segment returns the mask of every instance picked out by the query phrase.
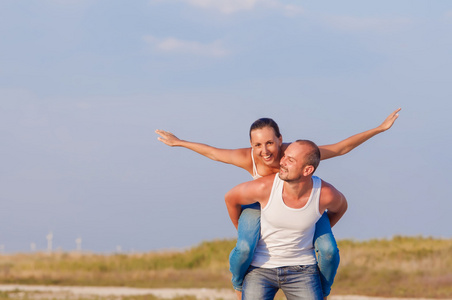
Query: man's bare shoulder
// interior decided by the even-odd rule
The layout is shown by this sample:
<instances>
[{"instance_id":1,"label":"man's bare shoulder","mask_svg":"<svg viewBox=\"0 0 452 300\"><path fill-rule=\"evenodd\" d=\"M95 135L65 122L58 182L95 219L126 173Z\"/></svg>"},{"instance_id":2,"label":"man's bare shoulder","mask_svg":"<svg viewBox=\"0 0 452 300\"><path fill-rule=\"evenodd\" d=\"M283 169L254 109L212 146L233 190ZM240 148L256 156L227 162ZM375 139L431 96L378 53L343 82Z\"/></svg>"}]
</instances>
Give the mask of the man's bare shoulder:
<instances>
[{"instance_id":1,"label":"man's bare shoulder","mask_svg":"<svg viewBox=\"0 0 452 300\"><path fill-rule=\"evenodd\" d=\"M322 187L320 197L319 209L322 214L326 210L328 210L328 218L329 216L331 226L334 226L344 214L346 211L348 206L347 201L343 194L339 191L332 185L322 180Z\"/></svg>"},{"instance_id":2,"label":"man's bare shoulder","mask_svg":"<svg viewBox=\"0 0 452 300\"><path fill-rule=\"evenodd\" d=\"M265 176L260 178L253 181L255 184L254 188L259 196L256 196L256 201L260 202L262 208L265 207L265 206L268 201L272 189L275 176L278 176L278 174L270 174L272 175Z\"/></svg>"},{"instance_id":3,"label":"man's bare shoulder","mask_svg":"<svg viewBox=\"0 0 452 300\"><path fill-rule=\"evenodd\" d=\"M273 181L275 174L274 174L257 179L245 182L238 185L233 188L227 193L225 197L227 202L240 204L242 205L251 204L257 202L267 201L269 195L271 191Z\"/></svg>"},{"instance_id":4,"label":"man's bare shoulder","mask_svg":"<svg viewBox=\"0 0 452 300\"><path fill-rule=\"evenodd\" d=\"M275 176L277 176L277 172L276 174L267 175L252 181L258 187L264 188L270 186L270 190L271 189Z\"/></svg>"},{"instance_id":5,"label":"man's bare shoulder","mask_svg":"<svg viewBox=\"0 0 452 300\"><path fill-rule=\"evenodd\" d=\"M249 181L247 186L248 190L252 190L255 195L255 197L257 197L261 199L266 199L272 188L274 179L277 174L272 174L270 175L264 176L255 180Z\"/></svg>"},{"instance_id":6,"label":"man's bare shoulder","mask_svg":"<svg viewBox=\"0 0 452 300\"><path fill-rule=\"evenodd\" d=\"M341 193L331 184L323 180L322 181L321 193L320 197L321 201L330 201L334 200L334 198L342 196L341 195Z\"/></svg>"}]
</instances>

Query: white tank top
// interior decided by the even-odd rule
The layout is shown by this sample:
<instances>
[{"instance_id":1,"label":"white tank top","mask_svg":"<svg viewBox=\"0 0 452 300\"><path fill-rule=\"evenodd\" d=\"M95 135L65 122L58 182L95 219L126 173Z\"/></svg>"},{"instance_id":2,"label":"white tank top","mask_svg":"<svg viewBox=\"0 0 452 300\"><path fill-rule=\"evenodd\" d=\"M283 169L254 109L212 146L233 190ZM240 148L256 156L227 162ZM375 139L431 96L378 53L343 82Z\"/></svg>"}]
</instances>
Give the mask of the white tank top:
<instances>
[{"instance_id":1,"label":"white tank top","mask_svg":"<svg viewBox=\"0 0 452 300\"><path fill-rule=\"evenodd\" d=\"M313 240L316 222L320 219L321 215L319 211L319 202L321 186L321 179L315 176L312 177L313 183L313 188L309 199L304 207L297 209L291 208L286 205L282 198L283 185L284 181L279 178L279 174L276 174L269 200L267 204L261 211L261 237L258 243L251 265L264 268L273 268L286 266L305 265L311 265L316 264L316 260L313 245Z\"/></svg>"},{"instance_id":2,"label":"white tank top","mask_svg":"<svg viewBox=\"0 0 452 300\"><path fill-rule=\"evenodd\" d=\"M251 148L251 155L253 167L253 176L252 174L253 179L257 179L262 177L257 171L257 167L255 163L253 152L253 148Z\"/></svg>"}]
</instances>

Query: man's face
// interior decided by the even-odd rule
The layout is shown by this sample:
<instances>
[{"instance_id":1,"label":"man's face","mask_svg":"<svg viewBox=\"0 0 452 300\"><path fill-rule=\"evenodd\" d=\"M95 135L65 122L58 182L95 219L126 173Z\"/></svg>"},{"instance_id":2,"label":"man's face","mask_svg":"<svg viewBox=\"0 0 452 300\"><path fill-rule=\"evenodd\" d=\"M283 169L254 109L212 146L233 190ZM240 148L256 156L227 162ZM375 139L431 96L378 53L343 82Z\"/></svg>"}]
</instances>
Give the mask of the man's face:
<instances>
[{"instance_id":1,"label":"man's face","mask_svg":"<svg viewBox=\"0 0 452 300\"><path fill-rule=\"evenodd\" d=\"M304 170L306 166L305 159L309 151L309 147L305 145L301 145L298 143L291 143L286 150L283 157L281 158L280 165L279 177L283 180L289 182L298 180L304 176Z\"/></svg>"},{"instance_id":2,"label":"man's face","mask_svg":"<svg viewBox=\"0 0 452 300\"><path fill-rule=\"evenodd\" d=\"M278 162L281 149L282 142L282 138L276 137L274 130L270 127L265 127L260 129L255 129L251 131L251 144L254 153L263 163L267 165L271 165Z\"/></svg>"}]
</instances>

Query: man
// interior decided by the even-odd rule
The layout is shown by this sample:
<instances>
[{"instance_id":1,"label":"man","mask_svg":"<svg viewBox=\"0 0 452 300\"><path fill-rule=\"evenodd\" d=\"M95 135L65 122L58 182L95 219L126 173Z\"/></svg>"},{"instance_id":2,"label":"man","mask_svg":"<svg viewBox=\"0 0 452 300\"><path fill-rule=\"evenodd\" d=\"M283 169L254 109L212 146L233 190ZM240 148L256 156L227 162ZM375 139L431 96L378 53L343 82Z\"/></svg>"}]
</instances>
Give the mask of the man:
<instances>
[{"instance_id":1,"label":"man","mask_svg":"<svg viewBox=\"0 0 452 300\"><path fill-rule=\"evenodd\" d=\"M234 165L248 171L255 179L268 175L278 173L280 164L280 160L289 144L282 142L282 136L276 123L272 119L264 118L256 120L252 125L249 132L251 148L231 149L222 149L199 143L179 139L172 133L156 129L156 133L160 135L159 140L169 146L174 147L183 147L198 153L213 160ZM244 276L251 263L260 234L260 210L259 205L252 205L242 210L238 230L237 244L229 256L233 287L236 291L238 299L242 298L241 293ZM326 215L318 221L314 242L318 260L318 266L320 272L324 297L329 295L339 263L339 252L331 228L329 219ZM400 108L391 113L378 127L356 134L346 139L334 144L319 146L321 154L321 159L327 159L346 154L372 137L391 128L398 116Z\"/></svg>"},{"instance_id":2,"label":"man","mask_svg":"<svg viewBox=\"0 0 452 300\"><path fill-rule=\"evenodd\" d=\"M320 162L320 150L313 142L305 140L298 140L288 146L280 162L280 170L278 174L270 175L253 181L240 184L226 194L225 199L229 214L233 223L237 227L242 205L252 204L258 201L261 206L261 236L250 267L244 281L243 292L243 299L273 299L277 291L281 288L285 294L288 300L297 299L323 299L313 245L313 239L316 223L326 210L332 226L342 217L348 207L345 197L331 185L312 175Z\"/></svg>"}]
</instances>

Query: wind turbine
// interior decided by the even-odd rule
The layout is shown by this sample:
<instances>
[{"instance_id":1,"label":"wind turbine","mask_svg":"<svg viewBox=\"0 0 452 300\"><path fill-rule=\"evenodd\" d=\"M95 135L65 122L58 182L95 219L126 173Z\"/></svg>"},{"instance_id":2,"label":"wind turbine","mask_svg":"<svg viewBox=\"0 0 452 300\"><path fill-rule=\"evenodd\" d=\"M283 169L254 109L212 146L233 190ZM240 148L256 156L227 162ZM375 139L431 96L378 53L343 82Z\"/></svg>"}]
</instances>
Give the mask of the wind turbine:
<instances>
[{"instance_id":1,"label":"wind turbine","mask_svg":"<svg viewBox=\"0 0 452 300\"><path fill-rule=\"evenodd\" d=\"M76 248L77 252L81 252L82 248L82 239L83 238L79 237L75 240L76 244Z\"/></svg>"},{"instance_id":2,"label":"wind turbine","mask_svg":"<svg viewBox=\"0 0 452 300\"><path fill-rule=\"evenodd\" d=\"M46 237L47 241L47 249L50 254L52 251L52 247L53 233L51 232L49 232L49 235L48 233Z\"/></svg>"}]
</instances>

